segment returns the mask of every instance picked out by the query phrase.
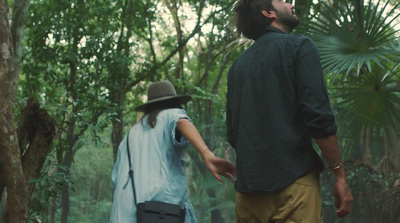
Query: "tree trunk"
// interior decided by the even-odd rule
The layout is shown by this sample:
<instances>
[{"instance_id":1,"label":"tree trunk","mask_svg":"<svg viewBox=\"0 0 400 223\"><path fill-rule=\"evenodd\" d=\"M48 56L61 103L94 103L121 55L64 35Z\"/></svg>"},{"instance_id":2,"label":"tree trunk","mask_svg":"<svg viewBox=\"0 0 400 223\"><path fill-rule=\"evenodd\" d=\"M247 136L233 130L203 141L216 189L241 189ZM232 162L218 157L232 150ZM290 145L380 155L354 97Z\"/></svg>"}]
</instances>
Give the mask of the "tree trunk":
<instances>
[{"instance_id":1,"label":"tree trunk","mask_svg":"<svg viewBox=\"0 0 400 223\"><path fill-rule=\"evenodd\" d=\"M55 132L55 123L51 116L48 115L46 111L40 108L39 104L30 99L21 112L21 120L17 129L18 143L20 149L19 154L25 153L22 158L22 165L25 181L26 182L32 179L37 179L48 154ZM35 184L31 183L27 185L26 201L30 201L34 188ZM25 152L24 148L29 145Z\"/></svg>"},{"instance_id":2,"label":"tree trunk","mask_svg":"<svg viewBox=\"0 0 400 223\"><path fill-rule=\"evenodd\" d=\"M21 120L17 129L17 133L19 137L19 146L22 154L24 154L22 158L22 164L26 182L32 179L37 179L44 164L51 147L56 131L55 126L56 125L54 119L48 114L46 110L42 109L38 103L32 98L30 98L26 106L21 110ZM27 185L28 199L29 201L33 192L35 184L31 183ZM26 147L26 151L22 151L25 149Z\"/></svg>"},{"instance_id":3,"label":"tree trunk","mask_svg":"<svg viewBox=\"0 0 400 223\"><path fill-rule=\"evenodd\" d=\"M95 204L97 204L100 200L101 190L103 185L103 181L96 181L95 186Z\"/></svg>"},{"instance_id":4,"label":"tree trunk","mask_svg":"<svg viewBox=\"0 0 400 223\"><path fill-rule=\"evenodd\" d=\"M61 197L61 205L62 209L61 218L61 223L67 223L70 210L70 204L69 189L69 185L68 183L64 183L63 185ZM70 169L72 162L72 158L74 154L73 148L75 143L71 142L69 143L73 143L69 145L69 151L65 154L63 164L64 169L61 170L65 175L68 179L70 176Z\"/></svg>"},{"instance_id":5,"label":"tree trunk","mask_svg":"<svg viewBox=\"0 0 400 223\"><path fill-rule=\"evenodd\" d=\"M390 139L391 143L390 144L390 148L388 151L388 157L390 161L390 162L393 166L393 167L392 171L395 172L399 173L400 171L400 138L398 133L394 132L394 130L390 130Z\"/></svg>"},{"instance_id":6,"label":"tree trunk","mask_svg":"<svg viewBox=\"0 0 400 223\"><path fill-rule=\"evenodd\" d=\"M372 136L370 127L366 127L364 130L364 135L360 136L362 137L360 138L364 140L360 141L365 143L362 143L362 145L364 148L363 162L366 164L370 165L371 163L372 152L371 151L371 140ZM364 139L363 138L364 136Z\"/></svg>"},{"instance_id":7,"label":"tree trunk","mask_svg":"<svg viewBox=\"0 0 400 223\"><path fill-rule=\"evenodd\" d=\"M69 191L69 187L66 183L65 185L64 183L61 196L61 208L62 206L61 221L59 222L63 223L67 223L68 221L68 217L70 210L70 206Z\"/></svg>"},{"instance_id":8,"label":"tree trunk","mask_svg":"<svg viewBox=\"0 0 400 223\"><path fill-rule=\"evenodd\" d=\"M67 132L66 139L68 143L68 148L64 156L63 163L64 169L61 169L61 172L64 173L66 178L70 179L70 167L71 167L75 152L74 149L76 143L79 139L79 133L75 133L75 128L77 121L75 116L70 116L67 126ZM71 60L69 63L69 82L67 86L67 90L71 97L73 102L78 101L78 90L76 85L78 76L77 61ZM70 210L69 185L66 181L63 185L61 197L61 205L62 209L61 218L61 223L67 223ZM72 38L73 36L72 44L72 48L71 53L78 56L78 46L80 39L79 26L75 26L72 31ZM78 111L78 105L72 104L72 109L71 113L75 115ZM82 0L78 1L78 7L82 4ZM84 129L81 129L82 133L83 133Z\"/></svg>"},{"instance_id":9,"label":"tree trunk","mask_svg":"<svg viewBox=\"0 0 400 223\"><path fill-rule=\"evenodd\" d=\"M0 218L3 214L5 205L6 193L5 185L4 174L2 174L1 169L1 164L0 166Z\"/></svg>"},{"instance_id":10,"label":"tree trunk","mask_svg":"<svg viewBox=\"0 0 400 223\"><path fill-rule=\"evenodd\" d=\"M4 211L7 197L7 190L3 188L3 190L1 190L1 187L0 190L1 191L3 192L0 192L0 217L3 216Z\"/></svg>"},{"instance_id":11,"label":"tree trunk","mask_svg":"<svg viewBox=\"0 0 400 223\"><path fill-rule=\"evenodd\" d=\"M179 47L178 54L179 58L177 64L176 70L174 75L176 79L180 79L184 80L183 69L183 63L185 47L185 43L183 40L183 36L182 32L181 23L179 19L178 10L178 4L176 0L163 0L164 3L170 12L174 22L174 26L176 31L177 37L177 42Z\"/></svg>"},{"instance_id":12,"label":"tree trunk","mask_svg":"<svg viewBox=\"0 0 400 223\"><path fill-rule=\"evenodd\" d=\"M49 207L48 207L50 214L50 218L49 223L55 223L56 207L57 206L56 202L56 198L52 197L54 198L51 198L51 204L53 204Z\"/></svg>"},{"instance_id":13,"label":"tree trunk","mask_svg":"<svg viewBox=\"0 0 400 223\"><path fill-rule=\"evenodd\" d=\"M123 134L124 118L123 107L126 96L126 92L129 91L127 84L128 73L117 71L115 72L120 72L113 75L113 76L122 77L117 80L119 84L117 88L113 87L110 94L111 96L112 103L116 104L117 113L117 117L112 121L112 128L111 139L113 150L114 162L116 161L118 152L119 145L123 138ZM118 55L125 55L125 57L129 57L130 51L130 47L129 40L132 35L132 16L134 12L132 0L127 0L124 8L122 13L124 16L121 21L121 33L119 38L118 45L117 49ZM126 28L126 32L123 32L125 26ZM130 70L127 66L125 70ZM128 87L133 87L132 85Z\"/></svg>"},{"instance_id":14,"label":"tree trunk","mask_svg":"<svg viewBox=\"0 0 400 223\"><path fill-rule=\"evenodd\" d=\"M3 223L20 223L27 222L27 216L28 204L26 183L22 167L20 151L18 143L18 138L13 120L11 99L15 97L12 93L13 80L15 79L14 58L13 44L12 39L11 32L8 20L8 10L7 1L3 0L0 0L0 127L0 163L2 175L4 174L4 180L8 193L6 205L2 220Z\"/></svg>"},{"instance_id":15,"label":"tree trunk","mask_svg":"<svg viewBox=\"0 0 400 223\"><path fill-rule=\"evenodd\" d=\"M1 53L2 57L0 61L2 65L9 66L5 69L0 69L0 71L3 80L3 74L9 73L5 77L7 80L0 82L5 85L0 87L4 90L1 92L2 103L8 103L9 107L6 105L2 111L2 118L6 118L9 125L14 125L11 111L12 101L16 98L18 81L20 70L24 25L28 9L30 4L30 0L15 0L13 8L13 21L11 31L8 22L8 8L5 1L0 1L0 10L2 15L0 28L1 30L0 35L2 39L0 42L1 46ZM8 188L9 193L6 209L3 214L3 222L13 222L26 221L27 215L27 205L33 190L34 184L26 185L24 182L30 179L37 177L43 164L47 153L42 155L34 148L48 148L35 135L35 142L31 142L30 146L31 150L26 153L26 159L22 158L20 154L21 145L14 143L15 144L7 149L12 151L13 158L9 157L5 154L1 154L1 157L13 163L13 167L9 170L16 170L17 172L7 173L7 168L2 169L2 165L9 165L4 161L0 166L0 195L6 186L9 187L7 174L10 174L13 178L14 183L20 183L24 177L26 180L20 185L21 191L16 191L12 188ZM18 139L19 131L16 135L15 127L12 128L9 136L15 135L14 142ZM21 207L16 207L13 201L9 199L19 199ZM6 62L6 57L13 57L13 61ZM43 131L38 131L39 135ZM52 137L49 142L44 143L51 143ZM12 211L11 208L17 208Z\"/></svg>"},{"instance_id":16,"label":"tree trunk","mask_svg":"<svg viewBox=\"0 0 400 223\"><path fill-rule=\"evenodd\" d=\"M17 89L18 83L18 79L20 72L21 61L22 55L24 26L25 25L26 17L30 4L30 0L14 0L12 16L13 16L12 21L12 25L11 30L14 46L14 60L15 73L14 77L12 81L12 95L16 96Z\"/></svg>"},{"instance_id":17,"label":"tree trunk","mask_svg":"<svg viewBox=\"0 0 400 223\"><path fill-rule=\"evenodd\" d=\"M383 144L384 156L382 166L383 171L387 173L388 172L400 173L400 133L396 131L396 129L391 128L384 132L385 133L383 137Z\"/></svg>"},{"instance_id":18,"label":"tree trunk","mask_svg":"<svg viewBox=\"0 0 400 223\"><path fill-rule=\"evenodd\" d=\"M69 144L69 148L64 157L63 164L62 164L65 169L62 169L61 172L64 173L67 178L71 177L70 176L70 168L72 164L72 160L74 156L75 152L74 149L75 145L79 138L74 133L74 129L76 121L73 117L69 126L67 137L67 140ZM64 183L63 185L61 197L61 205L62 209L61 218L61 223L67 223L70 210L69 184L68 183ZM77 112L74 109L73 110L73 112Z\"/></svg>"},{"instance_id":19,"label":"tree trunk","mask_svg":"<svg viewBox=\"0 0 400 223\"><path fill-rule=\"evenodd\" d=\"M118 152L119 145L123 138L123 114L121 109L118 109L118 120L115 120L115 118L112 122L112 133L111 138L113 149L114 162L116 161Z\"/></svg>"}]
</instances>

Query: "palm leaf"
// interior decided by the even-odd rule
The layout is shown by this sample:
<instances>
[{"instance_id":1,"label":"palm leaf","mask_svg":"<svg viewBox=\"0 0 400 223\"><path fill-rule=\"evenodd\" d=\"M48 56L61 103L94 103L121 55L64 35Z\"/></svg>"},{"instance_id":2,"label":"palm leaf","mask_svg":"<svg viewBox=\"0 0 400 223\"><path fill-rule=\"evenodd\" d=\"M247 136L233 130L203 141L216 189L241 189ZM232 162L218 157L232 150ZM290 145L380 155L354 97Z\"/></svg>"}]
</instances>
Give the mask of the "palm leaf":
<instances>
[{"instance_id":1,"label":"palm leaf","mask_svg":"<svg viewBox=\"0 0 400 223\"><path fill-rule=\"evenodd\" d=\"M354 147L361 139L379 142L382 138L382 134L389 135L389 131L400 133L398 125L400 122L400 92L398 85L400 78L398 70L400 63L389 69L376 65L372 66L371 73L365 73L358 78L349 78L339 83L339 81L335 83L339 86L330 89L333 90L332 99L335 103L333 105L339 125L340 133L346 142L345 145L348 149ZM360 143L365 145L365 142Z\"/></svg>"},{"instance_id":2,"label":"palm leaf","mask_svg":"<svg viewBox=\"0 0 400 223\"><path fill-rule=\"evenodd\" d=\"M375 5L371 0L365 5L361 0L353 0L349 1L335 1L330 5L323 2L318 6L313 20L306 26L306 30L310 36L315 41L320 53L322 65L327 74L334 74L335 77L343 73L346 78L353 70L357 77L365 64L370 72L371 62L377 63L380 67L382 60L393 61L393 50L386 47L396 38L395 34L400 30L396 27L396 20L400 15L394 12L400 8L400 3L395 5L385 14L390 6L388 0L381 8L377 5L382 5L381 0Z\"/></svg>"}]
</instances>

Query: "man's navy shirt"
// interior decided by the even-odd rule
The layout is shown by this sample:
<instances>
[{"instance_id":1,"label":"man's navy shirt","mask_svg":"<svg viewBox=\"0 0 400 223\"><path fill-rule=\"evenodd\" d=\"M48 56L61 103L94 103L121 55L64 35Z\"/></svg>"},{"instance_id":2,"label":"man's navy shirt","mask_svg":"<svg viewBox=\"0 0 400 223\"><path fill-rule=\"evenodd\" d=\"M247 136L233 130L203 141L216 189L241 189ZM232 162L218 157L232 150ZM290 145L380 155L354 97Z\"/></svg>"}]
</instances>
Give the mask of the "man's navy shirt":
<instances>
[{"instance_id":1,"label":"man's navy shirt","mask_svg":"<svg viewBox=\"0 0 400 223\"><path fill-rule=\"evenodd\" d=\"M322 169L324 165L312 145L312 138L322 138L335 135L337 129L329 101L318 52L313 42L307 36L287 34L276 28L269 27L264 34L239 56L229 70L226 112L228 141L236 150L237 180L234 187L240 192L261 191L274 191L284 188L313 168Z\"/></svg>"}]
</instances>

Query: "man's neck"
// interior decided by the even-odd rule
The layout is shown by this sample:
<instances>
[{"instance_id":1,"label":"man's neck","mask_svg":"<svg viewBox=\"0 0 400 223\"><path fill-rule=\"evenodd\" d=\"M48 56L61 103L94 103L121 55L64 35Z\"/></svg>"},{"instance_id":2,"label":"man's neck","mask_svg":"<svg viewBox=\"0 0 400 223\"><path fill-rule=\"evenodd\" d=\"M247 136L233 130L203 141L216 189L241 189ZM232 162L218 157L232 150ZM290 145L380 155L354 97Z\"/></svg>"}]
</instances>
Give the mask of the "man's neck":
<instances>
[{"instance_id":1,"label":"man's neck","mask_svg":"<svg viewBox=\"0 0 400 223\"><path fill-rule=\"evenodd\" d=\"M291 32L287 29L287 27L280 24L274 21L269 25L272 27L279 29L285 33L287 34Z\"/></svg>"}]
</instances>

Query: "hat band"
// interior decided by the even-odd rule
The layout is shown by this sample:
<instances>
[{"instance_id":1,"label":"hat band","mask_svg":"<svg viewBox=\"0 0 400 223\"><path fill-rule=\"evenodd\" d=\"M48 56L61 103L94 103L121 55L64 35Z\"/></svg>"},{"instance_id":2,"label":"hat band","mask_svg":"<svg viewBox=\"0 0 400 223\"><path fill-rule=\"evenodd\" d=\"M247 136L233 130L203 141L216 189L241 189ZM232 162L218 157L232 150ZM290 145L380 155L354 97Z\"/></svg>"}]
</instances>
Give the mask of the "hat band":
<instances>
[{"instance_id":1,"label":"hat band","mask_svg":"<svg viewBox=\"0 0 400 223\"><path fill-rule=\"evenodd\" d=\"M152 97L152 98L147 101L149 101L161 98L171 96L178 96L175 94L167 94L165 95L161 95L156 97Z\"/></svg>"}]
</instances>

